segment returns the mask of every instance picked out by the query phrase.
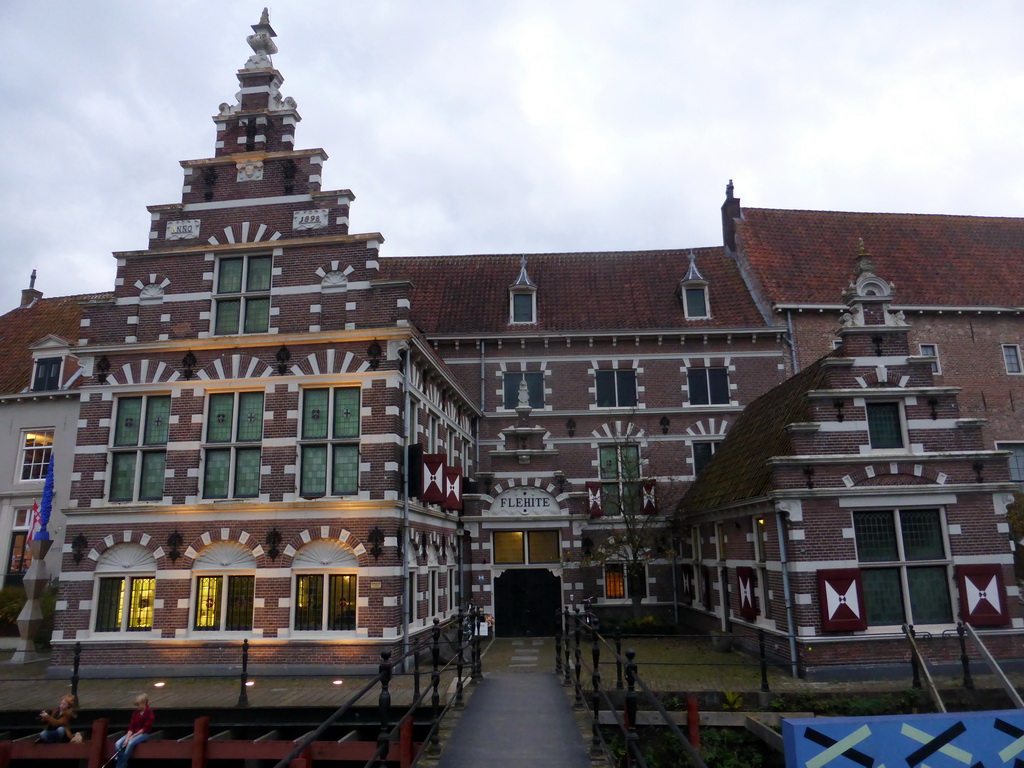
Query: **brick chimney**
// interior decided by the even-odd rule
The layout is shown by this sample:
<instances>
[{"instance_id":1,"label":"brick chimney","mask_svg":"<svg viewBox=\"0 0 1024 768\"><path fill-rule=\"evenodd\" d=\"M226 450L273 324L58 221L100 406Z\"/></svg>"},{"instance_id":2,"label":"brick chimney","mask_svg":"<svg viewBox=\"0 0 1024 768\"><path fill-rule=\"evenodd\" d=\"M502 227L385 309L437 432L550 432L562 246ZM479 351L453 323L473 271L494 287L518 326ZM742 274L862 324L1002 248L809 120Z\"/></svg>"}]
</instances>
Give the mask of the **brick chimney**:
<instances>
[{"instance_id":1,"label":"brick chimney","mask_svg":"<svg viewBox=\"0 0 1024 768\"><path fill-rule=\"evenodd\" d=\"M742 216L739 198L733 196L734 189L733 182L730 178L726 190L726 198L721 208L722 214L723 239L724 247L729 255L736 256L736 250L735 221Z\"/></svg>"},{"instance_id":2,"label":"brick chimney","mask_svg":"<svg viewBox=\"0 0 1024 768\"><path fill-rule=\"evenodd\" d=\"M42 292L35 289L34 287L36 279L36 270L33 268L30 279L30 287L22 290L20 307L28 307L43 296Z\"/></svg>"}]
</instances>

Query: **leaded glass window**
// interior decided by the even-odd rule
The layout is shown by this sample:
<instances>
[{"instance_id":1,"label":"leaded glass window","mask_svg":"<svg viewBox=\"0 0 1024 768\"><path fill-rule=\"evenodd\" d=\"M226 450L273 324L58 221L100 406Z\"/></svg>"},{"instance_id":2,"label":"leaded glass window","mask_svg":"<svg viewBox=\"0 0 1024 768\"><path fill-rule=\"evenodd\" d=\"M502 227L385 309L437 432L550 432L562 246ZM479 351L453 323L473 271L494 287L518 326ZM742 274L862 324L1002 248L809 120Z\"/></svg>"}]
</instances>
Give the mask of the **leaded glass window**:
<instances>
[{"instance_id":1,"label":"leaded glass window","mask_svg":"<svg viewBox=\"0 0 1024 768\"><path fill-rule=\"evenodd\" d=\"M269 329L270 303L270 292L272 280L272 258L268 256L244 256L219 259L218 266L215 305L214 334L219 335L246 333L266 333Z\"/></svg>"},{"instance_id":2,"label":"leaded glass window","mask_svg":"<svg viewBox=\"0 0 1024 768\"><path fill-rule=\"evenodd\" d=\"M357 576L353 574L297 574L294 622L294 629L301 631L317 631L326 629L332 631L350 631L356 629L357 585Z\"/></svg>"},{"instance_id":3,"label":"leaded glass window","mask_svg":"<svg viewBox=\"0 0 1024 768\"><path fill-rule=\"evenodd\" d=\"M252 623L254 596L254 577L250 575L213 575L196 577L196 592L194 626L197 631L247 631L252 629Z\"/></svg>"},{"instance_id":4,"label":"leaded glass window","mask_svg":"<svg viewBox=\"0 0 1024 768\"><path fill-rule=\"evenodd\" d=\"M111 475L109 497L110 501L162 500L166 463L166 446L169 435L171 396L154 396L121 397L116 401L111 460Z\"/></svg>"},{"instance_id":5,"label":"leaded glass window","mask_svg":"<svg viewBox=\"0 0 1024 768\"><path fill-rule=\"evenodd\" d=\"M941 511L935 508L854 512L853 519L858 558L861 566L868 624L874 626L909 624L938 624L952 622L949 569Z\"/></svg>"},{"instance_id":6,"label":"leaded glass window","mask_svg":"<svg viewBox=\"0 0 1024 768\"><path fill-rule=\"evenodd\" d=\"M152 577L140 577L106 577L99 579L97 599L95 632L144 631L152 630L156 579Z\"/></svg>"},{"instance_id":7,"label":"leaded glass window","mask_svg":"<svg viewBox=\"0 0 1024 768\"><path fill-rule=\"evenodd\" d=\"M603 484L602 500L604 515L634 515L640 512L641 500L640 463L638 445L613 445L599 447L600 478Z\"/></svg>"},{"instance_id":8,"label":"leaded glass window","mask_svg":"<svg viewBox=\"0 0 1024 768\"><path fill-rule=\"evenodd\" d=\"M301 460L300 495L307 497L354 494L358 492L358 474L360 423L360 391L358 387L304 389L302 399L302 421L300 427L300 456Z\"/></svg>"},{"instance_id":9,"label":"leaded glass window","mask_svg":"<svg viewBox=\"0 0 1024 768\"><path fill-rule=\"evenodd\" d=\"M203 492L204 498L254 498L260 494L261 448L252 444L262 441L264 392L248 392L214 393L209 396L206 425L206 441Z\"/></svg>"},{"instance_id":10,"label":"leaded glass window","mask_svg":"<svg viewBox=\"0 0 1024 768\"><path fill-rule=\"evenodd\" d=\"M903 432L899 403L868 403L866 407L867 415L870 446L874 449L898 449L904 447Z\"/></svg>"}]
</instances>

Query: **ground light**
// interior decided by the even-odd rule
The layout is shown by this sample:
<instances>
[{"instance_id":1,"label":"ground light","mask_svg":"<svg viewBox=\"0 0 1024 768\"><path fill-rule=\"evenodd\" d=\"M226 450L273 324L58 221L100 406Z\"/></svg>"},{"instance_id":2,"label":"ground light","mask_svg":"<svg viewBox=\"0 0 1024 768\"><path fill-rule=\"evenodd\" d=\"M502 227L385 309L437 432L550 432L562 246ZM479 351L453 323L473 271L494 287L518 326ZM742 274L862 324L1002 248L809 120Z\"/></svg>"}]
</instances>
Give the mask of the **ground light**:
<instances>
[{"instance_id":1,"label":"ground light","mask_svg":"<svg viewBox=\"0 0 1024 768\"><path fill-rule=\"evenodd\" d=\"M154 683L154 687L160 688L164 687L166 683L163 681L158 681Z\"/></svg>"},{"instance_id":2,"label":"ground light","mask_svg":"<svg viewBox=\"0 0 1024 768\"><path fill-rule=\"evenodd\" d=\"M334 680L333 683L333 685L339 686L343 684L343 680Z\"/></svg>"},{"instance_id":3,"label":"ground light","mask_svg":"<svg viewBox=\"0 0 1024 768\"><path fill-rule=\"evenodd\" d=\"M245 684L246 687L250 687L254 686L255 682L250 680L251 681L247 681Z\"/></svg>"}]
</instances>

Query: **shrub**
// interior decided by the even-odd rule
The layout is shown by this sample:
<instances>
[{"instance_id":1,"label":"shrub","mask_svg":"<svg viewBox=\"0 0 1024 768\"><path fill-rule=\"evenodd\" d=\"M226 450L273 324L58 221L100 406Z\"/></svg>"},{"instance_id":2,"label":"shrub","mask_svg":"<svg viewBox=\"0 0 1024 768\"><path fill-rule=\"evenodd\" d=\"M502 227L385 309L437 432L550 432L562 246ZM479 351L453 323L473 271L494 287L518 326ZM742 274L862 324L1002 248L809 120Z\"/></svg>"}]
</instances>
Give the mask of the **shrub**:
<instances>
[{"instance_id":1,"label":"shrub","mask_svg":"<svg viewBox=\"0 0 1024 768\"><path fill-rule=\"evenodd\" d=\"M0 590L0 623L15 624L18 617L26 601L26 596L24 590L19 587L7 587Z\"/></svg>"}]
</instances>

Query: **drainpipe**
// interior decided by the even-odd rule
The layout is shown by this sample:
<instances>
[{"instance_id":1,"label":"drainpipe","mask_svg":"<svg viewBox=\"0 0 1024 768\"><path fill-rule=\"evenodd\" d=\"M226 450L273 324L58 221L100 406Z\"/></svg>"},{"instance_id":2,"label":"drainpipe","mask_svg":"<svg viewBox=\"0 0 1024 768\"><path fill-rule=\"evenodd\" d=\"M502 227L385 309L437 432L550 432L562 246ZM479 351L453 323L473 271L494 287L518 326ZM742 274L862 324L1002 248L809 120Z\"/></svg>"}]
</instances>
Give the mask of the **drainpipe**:
<instances>
[{"instance_id":1,"label":"drainpipe","mask_svg":"<svg viewBox=\"0 0 1024 768\"><path fill-rule=\"evenodd\" d=\"M795 638L795 630L791 587L790 583L786 542L788 534L786 523L788 512L777 508L776 517L780 551L780 561L783 583L784 595L790 650L791 676L798 679L798 662Z\"/></svg>"},{"instance_id":2,"label":"drainpipe","mask_svg":"<svg viewBox=\"0 0 1024 768\"><path fill-rule=\"evenodd\" d=\"M480 371L479 375L480 383L480 399L481 421L486 411L486 377L485 370L486 340L481 340L481 350ZM480 432L478 419L477 438L475 448L475 462L478 473L480 469L480 442L479 438Z\"/></svg>"},{"instance_id":3,"label":"drainpipe","mask_svg":"<svg viewBox=\"0 0 1024 768\"><path fill-rule=\"evenodd\" d=\"M798 371L797 355L795 338L792 320L792 310L787 309L787 324L789 339L788 338L790 349L792 370L792 374L795 375Z\"/></svg>"},{"instance_id":4,"label":"drainpipe","mask_svg":"<svg viewBox=\"0 0 1024 768\"><path fill-rule=\"evenodd\" d=\"M407 602L409 598L409 559L404 550L409 546L407 533L410 519L409 482L409 456L411 421L411 395L408 384L409 369L411 365L410 350L404 350L399 353L404 359L404 370L401 381L404 398L404 441L404 468L402 524L397 535L405 540L398 542L399 550L402 554L402 583L403 593L401 603L403 608L401 619L403 646L403 657L407 657L410 649L409 623L408 619L409 609Z\"/></svg>"}]
</instances>

